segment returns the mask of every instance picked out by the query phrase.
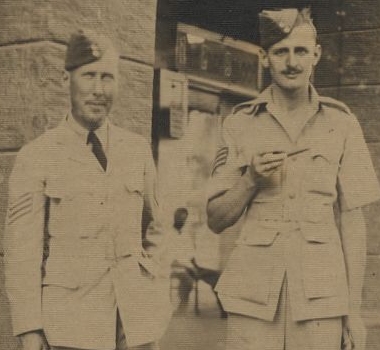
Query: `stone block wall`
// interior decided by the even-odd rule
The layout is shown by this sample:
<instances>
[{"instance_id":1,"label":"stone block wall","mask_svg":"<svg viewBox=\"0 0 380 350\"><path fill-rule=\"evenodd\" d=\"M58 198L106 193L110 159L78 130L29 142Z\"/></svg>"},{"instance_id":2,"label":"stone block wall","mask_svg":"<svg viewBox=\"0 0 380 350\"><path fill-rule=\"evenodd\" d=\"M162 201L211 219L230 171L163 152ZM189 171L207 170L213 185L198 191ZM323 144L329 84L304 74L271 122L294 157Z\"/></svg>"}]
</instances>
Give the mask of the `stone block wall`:
<instances>
[{"instance_id":1,"label":"stone block wall","mask_svg":"<svg viewBox=\"0 0 380 350\"><path fill-rule=\"evenodd\" d=\"M367 142L378 177L380 180L380 120L379 116L380 106L380 48L380 0L374 0L363 1L357 0L341 0L339 1L330 1L331 9L335 9L319 24L327 24L324 28L323 33L320 37L323 53L320 67L316 71L315 80L317 85L322 93L341 100L347 104L359 119ZM368 235L367 248L367 264L363 294L363 302L362 309L368 331L367 350L379 349L380 337L380 203L378 202L364 208Z\"/></svg>"},{"instance_id":2,"label":"stone block wall","mask_svg":"<svg viewBox=\"0 0 380 350\"><path fill-rule=\"evenodd\" d=\"M78 28L91 28L104 33L112 37L121 53L119 100L113 114L114 123L137 132L150 139L151 135L153 74L156 12L156 0L1 0L0 5L0 176L0 349L19 349L19 345L11 335L11 331L8 304L4 291L2 261L2 239L7 201L7 187L8 179L17 151L22 145L38 136L47 129L54 127L67 113L69 106L69 96L68 87L62 78L66 45L71 32Z\"/></svg>"}]
</instances>

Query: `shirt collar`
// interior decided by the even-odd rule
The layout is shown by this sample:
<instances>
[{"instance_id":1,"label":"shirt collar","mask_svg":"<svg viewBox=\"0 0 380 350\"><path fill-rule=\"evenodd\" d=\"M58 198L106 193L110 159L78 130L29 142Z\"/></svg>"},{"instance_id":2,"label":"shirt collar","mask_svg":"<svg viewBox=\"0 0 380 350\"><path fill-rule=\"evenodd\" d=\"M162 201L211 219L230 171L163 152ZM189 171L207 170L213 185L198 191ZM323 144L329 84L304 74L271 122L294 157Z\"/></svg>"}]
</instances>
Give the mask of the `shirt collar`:
<instances>
[{"instance_id":1,"label":"shirt collar","mask_svg":"<svg viewBox=\"0 0 380 350\"><path fill-rule=\"evenodd\" d=\"M255 105L261 105L265 104L265 105L272 101L273 101L272 96L272 85L271 85L268 87L263 91L261 93L253 102Z\"/></svg>"},{"instance_id":2,"label":"shirt collar","mask_svg":"<svg viewBox=\"0 0 380 350\"><path fill-rule=\"evenodd\" d=\"M277 110L277 106L275 104L273 98L273 85L271 85L263 91L256 100L254 100L255 105L260 105L265 104L267 109L269 112ZM310 102L308 106L307 111L313 112L313 116L318 110L320 105L321 100L319 95L314 86L310 84L309 87L309 100Z\"/></svg>"},{"instance_id":3,"label":"shirt collar","mask_svg":"<svg viewBox=\"0 0 380 350\"><path fill-rule=\"evenodd\" d=\"M262 107L266 109L277 121L282 126L292 139L297 138L300 132L312 117L316 115L319 110L320 106L321 100L317 92L314 87L310 83L309 88L309 103L303 107L302 120L292 121L296 123L300 126L294 129L289 126L292 124L289 124L290 120L284 116L282 111L278 107L273 99L273 85L269 86L259 97L258 108Z\"/></svg>"},{"instance_id":4,"label":"shirt collar","mask_svg":"<svg viewBox=\"0 0 380 350\"><path fill-rule=\"evenodd\" d=\"M71 129L78 135L85 145L87 143L87 139L89 131L77 122L73 116L71 112L67 115L66 119L68 127ZM108 134L109 122L107 118L104 123L97 129L94 131L96 135L99 139L104 149L106 149L108 144Z\"/></svg>"}]
</instances>

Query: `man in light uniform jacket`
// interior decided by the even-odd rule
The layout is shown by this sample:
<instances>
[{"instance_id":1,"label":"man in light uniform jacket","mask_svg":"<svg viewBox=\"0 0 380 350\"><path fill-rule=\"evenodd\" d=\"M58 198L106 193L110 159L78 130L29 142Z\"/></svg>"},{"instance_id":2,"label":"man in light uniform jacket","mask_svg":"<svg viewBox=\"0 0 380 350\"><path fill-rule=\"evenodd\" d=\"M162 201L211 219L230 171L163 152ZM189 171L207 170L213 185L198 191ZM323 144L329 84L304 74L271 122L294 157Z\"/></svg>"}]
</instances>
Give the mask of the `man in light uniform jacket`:
<instances>
[{"instance_id":1,"label":"man in light uniform jacket","mask_svg":"<svg viewBox=\"0 0 380 350\"><path fill-rule=\"evenodd\" d=\"M226 268L216 287L225 310L229 312L227 349L307 350L311 349L336 350L353 347L358 350L364 350L365 330L360 314L361 297L366 251L366 232L361 207L379 199L379 187L359 123L344 104L330 98L319 96L310 82L310 77L321 56L321 48L316 42L316 30L311 19L309 10L284 9L272 11L262 11L259 16L263 66L270 70L273 83L254 100L237 106L232 114L224 121L223 134L225 143L216 156L208 204L208 222L211 229L219 233L242 218L242 229Z\"/></svg>"},{"instance_id":2,"label":"man in light uniform jacket","mask_svg":"<svg viewBox=\"0 0 380 350\"><path fill-rule=\"evenodd\" d=\"M19 152L11 175L6 234L4 239L6 288L10 303L14 335L18 335L25 350L58 349L156 349L158 340L163 333L170 317L170 304L166 279L160 276L158 265L143 252L141 244L143 210L157 220L158 208L155 196L155 169L149 144L141 136L114 126L108 118L117 93L119 56L109 39L91 32L81 30L72 35L68 45L65 63L66 78L70 88L71 110L58 126L25 146ZM48 252L44 255L44 245Z\"/></svg>"}]
</instances>

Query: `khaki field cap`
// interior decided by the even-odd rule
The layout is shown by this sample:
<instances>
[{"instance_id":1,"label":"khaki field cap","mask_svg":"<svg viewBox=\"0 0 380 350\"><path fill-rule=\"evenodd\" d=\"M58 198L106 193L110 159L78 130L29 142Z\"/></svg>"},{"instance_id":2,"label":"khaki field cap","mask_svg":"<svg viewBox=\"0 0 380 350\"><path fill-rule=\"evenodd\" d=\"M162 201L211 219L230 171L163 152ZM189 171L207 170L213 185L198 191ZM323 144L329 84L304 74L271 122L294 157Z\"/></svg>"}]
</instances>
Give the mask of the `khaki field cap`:
<instances>
[{"instance_id":1,"label":"khaki field cap","mask_svg":"<svg viewBox=\"0 0 380 350\"><path fill-rule=\"evenodd\" d=\"M296 27L305 24L309 24L313 29L316 32L310 13L310 9L307 8L300 10L293 8L288 9L268 10L263 10L259 15L260 45L266 50L276 43L280 41L290 34L290 32Z\"/></svg>"},{"instance_id":2,"label":"khaki field cap","mask_svg":"<svg viewBox=\"0 0 380 350\"><path fill-rule=\"evenodd\" d=\"M86 64L94 62L100 59L104 54L104 53L110 49L114 50L116 52L110 39L102 35L96 33L89 30L80 29L76 32L72 34L67 47L65 63L65 68L67 71L71 71L77 68Z\"/></svg>"}]
</instances>

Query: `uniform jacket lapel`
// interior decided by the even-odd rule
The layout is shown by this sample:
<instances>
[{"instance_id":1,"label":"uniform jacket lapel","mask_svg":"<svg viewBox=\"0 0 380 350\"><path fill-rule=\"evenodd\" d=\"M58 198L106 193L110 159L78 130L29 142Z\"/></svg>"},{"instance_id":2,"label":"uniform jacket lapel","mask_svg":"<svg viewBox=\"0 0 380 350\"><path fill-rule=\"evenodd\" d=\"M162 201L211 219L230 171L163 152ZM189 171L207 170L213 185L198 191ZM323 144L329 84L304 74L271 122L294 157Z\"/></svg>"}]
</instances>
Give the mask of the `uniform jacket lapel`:
<instances>
[{"instance_id":1,"label":"uniform jacket lapel","mask_svg":"<svg viewBox=\"0 0 380 350\"><path fill-rule=\"evenodd\" d=\"M68 160L78 163L85 164L89 164L94 163L95 158L93 158L90 150L80 137L68 126L66 119L64 119L57 128L56 131L57 133L56 140L58 147L61 147L64 151L66 155Z\"/></svg>"},{"instance_id":2,"label":"uniform jacket lapel","mask_svg":"<svg viewBox=\"0 0 380 350\"><path fill-rule=\"evenodd\" d=\"M137 169L134 169L135 165L140 163L138 159L142 156L137 152L136 154L136 146L130 138L128 130L120 129L112 124L110 122L109 127L109 134L110 146L107 154L108 164L107 172L110 173L114 171L116 167L121 168L125 167L127 172L133 172Z\"/></svg>"}]
</instances>

